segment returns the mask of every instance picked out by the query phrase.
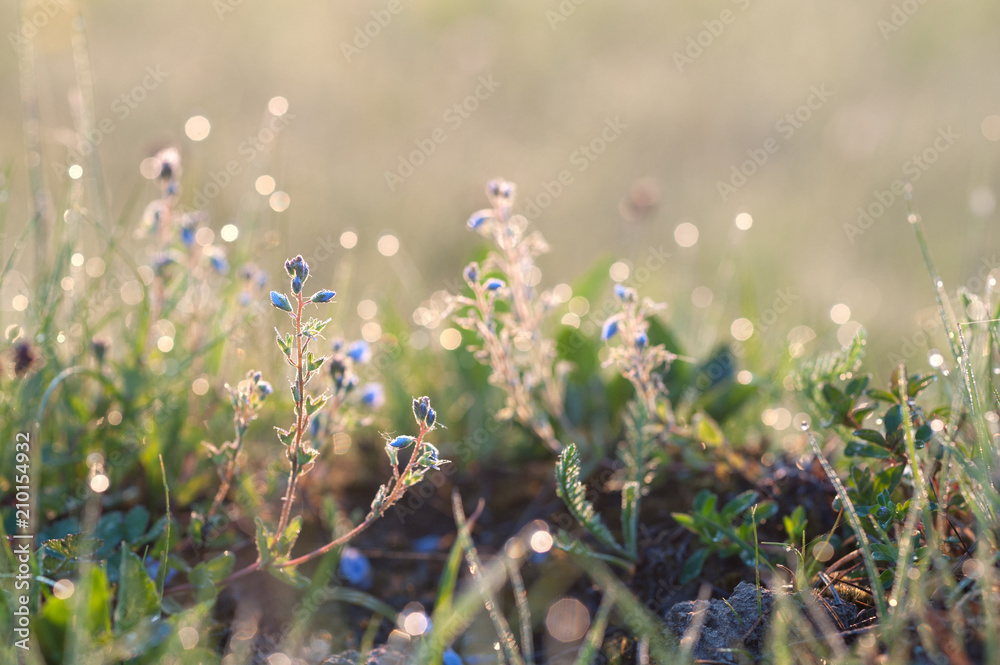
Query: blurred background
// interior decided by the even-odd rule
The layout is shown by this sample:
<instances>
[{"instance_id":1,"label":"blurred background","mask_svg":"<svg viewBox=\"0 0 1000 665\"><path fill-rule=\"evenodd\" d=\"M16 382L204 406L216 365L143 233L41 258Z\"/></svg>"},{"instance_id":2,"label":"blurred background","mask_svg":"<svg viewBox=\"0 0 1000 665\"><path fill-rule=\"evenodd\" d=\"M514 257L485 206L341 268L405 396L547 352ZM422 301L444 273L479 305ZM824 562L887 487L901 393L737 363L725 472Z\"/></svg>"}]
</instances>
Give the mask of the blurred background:
<instances>
[{"instance_id":1,"label":"blurred background","mask_svg":"<svg viewBox=\"0 0 1000 665\"><path fill-rule=\"evenodd\" d=\"M670 302L668 317L695 353L750 330L730 323L746 316L763 342L781 343L792 327L809 325L824 348L849 338L859 323L871 331L871 370L886 376L896 354L926 366L925 329L941 339L930 282L910 227L900 187L908 178L947 289L983 289L987 273L1000 264L996 203L1000 141L1000 5L988 1L947 3L906 0L847 3L723 0L707 3L604 3L568 0L500 4L435 0L309 1L178 0L168 3L115 0L49 0L0 3L0 158L11 165L10 235L28 220L30 197L16 44L30 36L35 51L42 172L57 211L73 180L106 190L112 215L138 216L156 188L141 172L142 161L168 143L180 148L184 165L182 200L210 212L212 228L256 224L252 257L265 267L301 251L326 284L350 261L350 285L334 284L349 308L364 300L395 308L406 319L455 279L483 241L464 228L468 214L485 205L484 182L499 175L518 183L520 207L553 246L543 265L543 285L571 282L598 260L623 260L635 272L654 255L668 258L640 284L643 293ZM95 113L91 138L104 173L103 185L93 178L74 114L80 58L74 62L74 41L88 53ZM7 313L19 282L6 282L0 304Z\"/></svg>"}]
</instances>

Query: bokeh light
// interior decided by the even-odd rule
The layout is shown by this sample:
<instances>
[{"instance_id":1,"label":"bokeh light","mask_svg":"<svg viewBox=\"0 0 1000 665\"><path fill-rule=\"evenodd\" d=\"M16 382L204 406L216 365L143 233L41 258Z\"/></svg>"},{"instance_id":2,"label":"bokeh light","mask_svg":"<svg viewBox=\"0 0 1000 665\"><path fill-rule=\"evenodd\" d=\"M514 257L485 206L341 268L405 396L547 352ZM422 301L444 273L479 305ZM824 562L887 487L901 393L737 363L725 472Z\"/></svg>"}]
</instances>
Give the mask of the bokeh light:
<instances>
[{"instance_id":1,"label":"bokeh light","mask_svg":"<svg viewBox=\"0 0 1000 665\"><path fill-rule=\"evenodd\" d=\"M184 130L187 137L193 141L199 142L207 138L211 130L211 125L209 121L205 116L197 115L188 119L185 124Z\"/></svg>"}]
</instances>

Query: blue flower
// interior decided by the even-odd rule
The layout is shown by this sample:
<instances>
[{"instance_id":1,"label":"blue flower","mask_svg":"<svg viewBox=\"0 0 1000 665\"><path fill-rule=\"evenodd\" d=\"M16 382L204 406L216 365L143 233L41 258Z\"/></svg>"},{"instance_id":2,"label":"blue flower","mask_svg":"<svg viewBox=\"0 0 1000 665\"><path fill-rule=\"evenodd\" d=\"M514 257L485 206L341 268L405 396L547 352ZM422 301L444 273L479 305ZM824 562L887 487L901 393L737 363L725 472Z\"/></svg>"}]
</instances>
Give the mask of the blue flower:
<instances>
[{"instance_id":1,"label":"blue flower","mask_svg":"<svg viewBox=\"0 0 1000 665\"><path fill-rule=\"evenodd\" d=\"M627 294L627 289L623 284L617 283L614 286L614 292L617 297L624 300Z\"/></svg>"},{"instance_id":2,"label":"blue flower","mask_svg":"<svg viewBox=\"0 0 1000 665\"><path fill-rule=\"evenodd\" d=\"M443 665L464 665L464 661L462 659L453 649L449 648L444 652L442 661Z\"/></svg>"},{"instance_id":3,"label":"blue flower","mask_svg":"<svg viewBox=\"0 0 1000 665\"><path fill-rule=\"evenodd\" d=\"M606 320L602 327L601 336L602 341L607 341L618 332L618 320L614 318Z\"/></svg>"},{"instance_id":4,"label":"blue flower","mask_svg":"<svg viewBox=\"0 0 1000 665\"><path fill-rule=\"evenodd\" d=\"M228 273L229 265L224 253L220 251L212 252L209 258L212 267L218 274L223 274Z\"/></svg>"},{"instance_id":5,"label":"blue flower","mask_svg":"<svg viewBox=\"0 0 1000 665\"><path fill-rule=\"evenodd\" d=\"M505 286L505 283L501 280L496 278L492 278L486 281L486 288L491 291L496 291Z\"/></svg>"},{"instance_id":6,"label":"blue flower","mask_svg":"<svg viewBox=\"0 0 1000 665\"><path fill-rule=\"evenodd\" d=\"M346 581L350 584L362 589L370 589L372 585L373 581L372 567L369 561L360 551L353 547L345 547L341 554L339 565L339 571Z\"/></svg>"},{"instance_id":7,"label":"blue flower","mask_svg":"<svg viewBox=\"0 0 1000 665\"><path fill-rule=\"evenodd\" d=\"M416 440L414 436L402 435L388 442L388 445L395 448L404 448L410 445Z\"/></svg>"},{"instance_id":8,"label":"blue flower","mask_svg":"<svg viewBox=\"0 0 1000 665\"><path fill-rule=\"evenodd\" d=\"M291 285L293 293L297 295L301 292L302 286L302 279L297 275L291 280Z\"/></svg>"},{"instance_id":9,"label":"blue flower","mask_svg":"<svg viewBox=\"0 0 1000 665\"><path fill-rule=\"evenodd\" d=\"M415 552L422 553L430 553L438 551L442 540L440 536L428 535L416 539L413 543L413 548Z\"/></svg>"},{"instance_id":10,"label":"blue flower","mask_svg":"<svg viewBox=\"0 0 1000 665\"><path fill-rule=\"evenodd\" d=\"M425 422L428 427L432 427L436 421L436 411L432 408L428 408L426 417Z\"/></svg>"},{"instance_id":11,"label":"blue flower","mask_svg":"<svg viewBox=\"0 0 1000 665\"><path fill-rule=\"evenodd\" d=\"M361 398L362 404L371 408L377 409L384 405L385 401L385 394L384 389L381 383L369 383L362 389Z\"/></svg>"},{"instance_id":12,"label":"blue flower","mask_svg":"<svg viewBox=\"0 0 1000 665\"><path fill-rule=\"evenodd\" d=\"M324 303L328 302L334 298L336 294L334 291L323 289L311 296L310 301L314 303Z\"/></svg>"},{"instance_id":13,"label":"blue flower","mask_svg":"<svg viewBox=\"0 0 1000 665\"><path fill-rule=\"evenodd\" d=\"M259 381L258 387L263 397L265 397L273 393L273 387L269 382L265 381Z\"/></svg>"},{"instance_id":14,"label":"blue flower","mask_svg":"<svg viewBox=\"0 0 1000 665\"><path fill-rule=\"evenodd\" d=\"M371 352L369 344L363 340L359 340L352 342L345 354L357 363L365 363L371 358Z\"/></svg>"},{"instance_id":15,"label":"blue flower","mask_svg":"<svg viewBox=\"0 0 1000 665\"><path fill-rule=\"evenodd\" d=\"M483 209L473 214L467 221L467 227L471 230L477 230L486 222L493 217L493 212L487 209Z\"/></svg>"},{"instance_id":16,"label":"blue flower","mask_svg":"<svg viewBox=\"0 0 1000 665\"><path fill-rule=\"evenodd\" d=\"M474 264L470 264L465 268L464 275L465 279L471 284L476 282L478 275L477 266Z\"/></svg>"},{"instance_id":17,"label":"blue flower","mask_svg":"<svg viewBox=\"0 0 1000 665\"><path fill-rule=\"evenodd\" d=\"M182 241L185 246L189 247L193 244L195 237L195 231L193 227L189 226L184 226L181 230L181 237Z\"/></svg>"},{"instance_id":18,"label":"blue flower","mask_svg":"<svg viewBox=\"0 0 1000 665\"><path fill-rule=\"evenodd\" d=\"M635 341L637 346L641 349L645 347L648 342L648 335L644 332L640 332L636 337Z\"/></svg>"},{"instance_id":19,"label":"blue flower","mask_svg":"<svg viewBox=\"0 0 1000 665\"><path fill-rule=\"evenodd\" d=\"M270 297L272 305L277 308L287 312L292 312L292 307L286 295L271 290Z\"/></svg>"}]
</instances>

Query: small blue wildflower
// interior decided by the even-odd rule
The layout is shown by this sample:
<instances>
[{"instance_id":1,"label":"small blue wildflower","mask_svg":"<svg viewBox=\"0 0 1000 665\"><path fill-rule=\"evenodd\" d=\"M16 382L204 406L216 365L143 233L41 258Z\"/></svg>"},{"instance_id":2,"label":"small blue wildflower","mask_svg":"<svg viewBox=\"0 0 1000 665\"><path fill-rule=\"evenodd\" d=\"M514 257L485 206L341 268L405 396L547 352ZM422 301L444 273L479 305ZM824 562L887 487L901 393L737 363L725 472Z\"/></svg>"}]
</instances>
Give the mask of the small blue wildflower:
<instances>
[{"instance_id":1,"label":"small blue wildflower","mask_svg":"<svg viewBox=\"0 0 1000 665\"><path fill-rule=\"evenodd\" d=\"M357 363L365 363L371 358L371 350L369 344L363 340L358 340L351 343L347 350L346 355Z\"/></svg>"},{"instance_id":2,"label":"small blue wildflower","mask_svg":"<svg viewBox=\"0 0 1000 665\"><path fill-rule=\"evenodd\" d=\"M324 289L319 291L310 297L310 301L314 303L324 303L328 302L334 298L336 294L334 291Z\"/></svg>"},{"instance_id":3,"label":"small blue wildflower","mask_svg":"<svg viewBox=\"0 0 1000 665\"><path fill-rule=\"evenodd\" d=\"M509 199L513 197L515 190L514 184L510 182L505 181L500 184L499 189L499 193L501 197L505 199Z\"/></svg>"},{"instance_id":4,"label":"small blue wildflower","mask_svg":"<svg viewBox=\"0 0 1000 665\"><path fill-rule=\"evenodd\" d=\"M493 217L493 212L487 209L483 209L476 212L467 220L467 227L471 230L477 230L486 222Z\"/></svg>"},{"instance_id":5,"label":"small blue wildflower","mask_svg":"<svg viewBox=\"0 0 1000 665\"><path fill-rule=\"evenodd\" d=\"M432 408L428 408L426 417L425 422L428 427L432 427L436 421L436 411Z\"/></svg>"},{"instance_id":6,"label":"small blue wildflower","mask_svg":"<svg viewBox=\"0 0 1000 665\"><path fill-rule=\"evenodd\" d=\"M375 409L381 408L385 402L385 394L384 389L381 383L369 383L362 389L361 398L361 402L366 406Z\"/></svg>"},{"instance_id":7,"label":"small blue wildflower","mask_svg":"<svg viewBox=\"0 0 1000 665\"><path fill-rule=\"evenodd\" d=\"M648 337L645 332L641 332L637 334L635 341L637 346L641 349L647 345L648 341Z\"/></svg>"},{"instance_id":8,"label":"small blue wildflower","mask_svg":"<svg viewBox=\"0 0 1000 665\"><path fill-rule=\"evenodd\" d=\"M270 297L272 305L277 308L287 312L292 312L292 307L286 295L271 290Z\"/></svg>"},{"instance_id":9,"label":"small blue wildflower","mask_svg":"<svg viewBox=\"0 0 1000 665\"><path fill-rule=\"evenodd\" d=\"M301 293L302 285L302 280L297 274L291 281L292 292L297 295Z\"/></svg>"},{"instance_id":10,"label":"small blue wildflower","mask_svg":"<svg viewBox=\"0 0 1000 665\"><path fill-rule=\"evenodd\" d=\"M181 230L181 239L183 243L186 247L191 247L194 241L195 237L195 230L190 226L184 226Z\"/></svg>"},{"instance_id":11,"label":"small blue wildflower","mask_svg":"<svg viewBox=\"0 0 1000 665\"><path fill-rule=\"evenodd\" d=\"M467 282L471 284L476 283L478 275L477 266L474 264L469 264L465 269L464 276Z\"/></svg>"},{"instance_id":12,"label":"small blue wildflower","mask_svg":"<svg viewBox=\"0 0 1000 665\"><path fill-rule=\"evenodd\" d=\"M341 574L348 583L362 589L370 589L372 585L373 581L372 567L369 561L360 551L353 547L346 547L341 553L339 565L339 570Z\"/></svg>"},{"instance_id":13,"label":"small blue wildflower","mask_svg":"<svg viewBox=\"0 0 1000 665\"><path fill-rule=\"evenodd\" d=\"M606 341L613 337L618 331L618 320L614 318L609 319L603 324L601 334L601 340Z\"/></svg>"},{"instance_id":14,"label":"small blue wildflower","mask_svg":"<svg viewBox=\"0 0 1000 665\"><path fill-rule=\"evenodd\" d=\"M464 661L462 659L453 649L449 648L444 652L442 661L443 665L464 665Z\"/></svg>"},{"instance_id":15,"label":"small blue wildflower","mask_svg":"<svg viewBox=\"0 0 1000 665\"><path fill-rule=\"evenodd\" d=\"M428 535L416 539L413 543L413 551L420 553L431 553L439 550L442 537L433 535Z\"/></svg>"},{"instance_id":16,"label":"small blue wildflower","mask_svg":"<svg viewBox=\"0 0 1000 665\"><path fill-rule=\"evenodd\" d=\"M209 257L210 263L213 269L220 274L224 274L228 272L229 266L226 256L220 249L211 253Z\"/></svg>"},{"instance_id":17,"label":"small blue wildflower","mask_svg":"<svg viewBox=\"0 0 1000 665\"><path fill-rule=\"evenodd\" d=\"M494 197L499 196L501 183L504 182L500 179L491 179L487 184L487 194Z\"/></svg>"},{"instance_id":18,"label":"small blue wildflower","mask_svg":"<svg viewBox=\"0 0 1000 665\"><path fill-rule=\"evenodd\" d=\"M265 397L273 393L273 386L269 382L265 381L261 381L258 383L258 387L263 397Z\"/></svg>"},{"instance_id":19,"label":"small blue wildflower","mask_svg":"<svg viewBox=\"0 0 1000 665\"><path fill-rule=\"evenodd\" d=\"M627 288L623 284L617 283L614 286L614 292L617 297L623 300L627 297Z\"/></svg>"},{"instance_id":20,"label":"small blue wildflower","mask_svg":"<svg viewBox=\"0 0 1000 665\"><path fill-rule=\"evenodd\" d=\"M491 278L486 281L486 288L491 291L496 291L505 286L505 284L502 280L495 278Z\"/></svg>"},{"instance_id":21,"label":"small blue wildflower","mask_svg":"<svg viewBox=\"0 0 1000 665\"><path fill-rule=\"evenodd\" d=\"M406 435L401 435L388 442L388 445L395 448L404 448L410 445L416 440L415 437Z\"/></svg>"}]
</instances>

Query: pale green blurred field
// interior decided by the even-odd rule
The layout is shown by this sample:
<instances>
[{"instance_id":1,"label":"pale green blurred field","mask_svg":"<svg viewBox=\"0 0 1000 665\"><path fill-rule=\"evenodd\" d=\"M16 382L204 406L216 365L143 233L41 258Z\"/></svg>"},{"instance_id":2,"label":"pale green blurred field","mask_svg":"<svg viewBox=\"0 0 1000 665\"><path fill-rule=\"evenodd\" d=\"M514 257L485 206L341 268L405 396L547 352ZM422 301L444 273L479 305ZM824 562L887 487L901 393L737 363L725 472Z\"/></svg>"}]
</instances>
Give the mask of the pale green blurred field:
<instances>
[{"instance_id":1,"label":"pale green blurred field","mask_svg":"<svg viewBox=\"0 0 1000 665\"><path fill-rule=\"evenodd\" d=\"M101 136L99 151L114 212L119 212L135 186L145 187L141 202L154 195L139 173L138 163L166 141L182 148L187 196L234 159L241 173L209 206L216 230L233 217L258 170L240 144L258 130L269 99L277 94L289 99L288 121L265 168L292 199L286 212L265 214L263 225L280 231L282 244L257 258L267 266L299 250L308 256L349 228L357 230L356 274L345 302L391 297L405 316L458 272L480 242L463 227L469 213L485 204L483 182L497 174L515 181L532 202L566 169L573 180L535 220L554 248L544 263L546 285L573 279L602 255L643 261L647 246L669 249L672 261L643 287L651 295L669 300L676 327L690 340L702 319L721 322L722 333L737 316L757 317L783 289L800 296L764 335L772 341L803 322L836 343L829 307L842 302L872 334L874 372L886 373L889 354L914 337L934 303L930 284L899 199L853 243L843 227L902 175L906 161L932 146L940 128L959 136L919 175L915 198L949 289L970 281L984 261L1000 266L995 194L1000 188L998 165L1000 109L1000 5L990 2L807 3L753 0L675 3L524 2L499 3L403 0L364 48L345 57L344 47L390 2L341 2L80 0L94 76L97 121L109 119L114 130ZM74 81L70 23L76 2L27 3L27 16L51 10L35 38L47 183L59 203L70 181L55 169L74 137L69 98ZM16 52L9 36L19 30L16 2L0 2L0 159L15 167L8 237L29 215ZM643 222L624 221L618 207L634 182L649 177L659 188L660 206ZM772 136L778 148L745 184L723 202L717 183ZM384 176L439 127L446 139L392 192ZM607 120L616 118L626 127L586 169L573 152L599 136ZM790 135L775 125L822 86L833 93ZM500 85L459 123L449 109L475 91L482 76ZM149 67L168 74L125 114L119 98L141 83ZM689 293L698 284L713 288L715 313L693 315ZM184 136L184 122L199 113L211 120L211 135L197 144ZM684 220L698 225L699 241L687 250L674 243L674 228ZM402 250L392 259L378 255L375 241L385 231L398 235ZM698 35L706 46L681 72L675 59ZM750 211L754 226L745 233L732 224L739 211ZM314 274L332 276L341 249L331 261L314 263ZM899 30L886 31L894 13Z\"/></svg>"}]
</instances>

